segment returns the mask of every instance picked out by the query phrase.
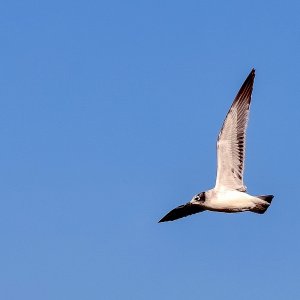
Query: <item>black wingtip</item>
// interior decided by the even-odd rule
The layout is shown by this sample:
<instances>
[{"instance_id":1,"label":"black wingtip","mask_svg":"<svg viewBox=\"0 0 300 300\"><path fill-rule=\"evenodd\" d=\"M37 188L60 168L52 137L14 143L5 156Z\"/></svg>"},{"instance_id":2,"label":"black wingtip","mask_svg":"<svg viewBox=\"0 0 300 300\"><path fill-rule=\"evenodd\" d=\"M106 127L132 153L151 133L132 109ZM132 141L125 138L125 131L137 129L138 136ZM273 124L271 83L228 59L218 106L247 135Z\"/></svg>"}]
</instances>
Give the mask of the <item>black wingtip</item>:
<instances>
[{"instance_id":1,"label":"black wingtip","mask_svg":"<svg viewBox=\"0 0 300 300\"><path fill-rule=\"evenodd\" d=\"M168 214L163 217L163 218L158 221L158 223L167 222L167 221L171 221L173 220L169 219L169 212Z\"/></svg>"},{"instance_id":2,"label":"black wingtip","mask_svg":"<svg viewBox=\"0 0 300 300\"><path fill-rule=\"evenodd\" d=\"M203 207L197 204L191 204L189 201L189 203L182 205L179 206L172 210L163 217L158 223L166 222L168 221L172 221L185 217L189 215L195 214L201 212L205 210Z\"/></svg>"},{"instance_id":3,"label":"black wingtip","mask_svg":"<svg viewBox=\"0 0 300 300\"><path fill-rule=\"evenodd\" d=\"M246 80L247 82L247 79L253 81L255 77L255 71L256 71L253 67L252 69L248 76Z\"/></svg>"}]
</instances>

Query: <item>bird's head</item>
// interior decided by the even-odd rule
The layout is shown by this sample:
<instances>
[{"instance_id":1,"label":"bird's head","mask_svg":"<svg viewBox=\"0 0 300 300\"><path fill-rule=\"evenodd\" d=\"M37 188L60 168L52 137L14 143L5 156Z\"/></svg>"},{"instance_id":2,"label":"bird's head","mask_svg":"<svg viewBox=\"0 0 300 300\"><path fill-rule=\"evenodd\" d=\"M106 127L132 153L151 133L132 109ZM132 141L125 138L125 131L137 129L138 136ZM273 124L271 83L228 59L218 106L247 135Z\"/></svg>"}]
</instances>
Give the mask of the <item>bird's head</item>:
<instances>
[{"instance_id":1,"label":"bird's head","mask_svg":"<svg viewBox=\"0 0 300 300\"><path fill-rule=\"evenodd\" d=\"M192 198L191 203L199 204L203 204L205 201L205 192L200 192L202 193L197 194Z\"/></svg>"}]
</instances>

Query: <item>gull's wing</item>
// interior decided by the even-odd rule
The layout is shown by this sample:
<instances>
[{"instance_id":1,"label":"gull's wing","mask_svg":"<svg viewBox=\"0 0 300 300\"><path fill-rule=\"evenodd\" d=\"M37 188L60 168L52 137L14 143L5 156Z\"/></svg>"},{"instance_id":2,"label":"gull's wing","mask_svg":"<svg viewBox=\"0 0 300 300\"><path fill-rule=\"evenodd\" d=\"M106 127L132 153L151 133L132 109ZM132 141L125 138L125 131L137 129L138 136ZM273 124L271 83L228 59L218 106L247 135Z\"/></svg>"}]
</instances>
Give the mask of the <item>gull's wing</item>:
<instances>
[{"instance_id":1,"label":"gull's wing","mask_svg":"<svg viewBox=\"0 0 300 300\"><path fill-rule=\"evenodd\" d=\"M179 206L172 210L159 221L160 224L160 222L173 221L177 219L181 218L204 211L205 209L199 205L188 202L188 203Z\"/></svg>"},{"instance_id":2,"label":"gull's wing","mask_svg":"<svg viewBox=\"0 0 300 300\"><path fill-rule=\"evenodd\" d=\"M224 189L230 189L242 191L246 191L243 181L243 177L245 153L246 133L248 118L255 74L255 70L253 68L240 89L228 112L217 140L217 176L215 189L221 190Z\"/></svg>"}]
</instances>

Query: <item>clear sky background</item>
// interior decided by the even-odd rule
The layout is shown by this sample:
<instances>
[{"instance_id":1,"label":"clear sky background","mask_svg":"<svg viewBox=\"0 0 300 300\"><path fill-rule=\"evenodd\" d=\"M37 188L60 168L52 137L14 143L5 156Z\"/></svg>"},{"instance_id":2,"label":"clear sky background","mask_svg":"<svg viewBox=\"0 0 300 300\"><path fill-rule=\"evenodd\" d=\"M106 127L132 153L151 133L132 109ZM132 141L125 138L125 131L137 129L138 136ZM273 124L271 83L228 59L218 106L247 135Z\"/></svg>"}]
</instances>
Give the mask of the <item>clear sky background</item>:
<instances>
[{"instance_id":1,"label":"clear sky background","mask_svg":"<svg viewBox=\"0 0 300 300\"><path fill-rule=\"evenodd\" d=\"M300 1L292 1L123 1L31 1L11 0L0 3L0 131L1 141L0 238L0 298L5 300L126 299L299 299L300 295L299 141L300 117ZM237 214L203 213L173 222L158 224L158 220L171 209L190 200L193 195L214 186L216 170L215 142L220 128L233 99L252 67L257 68L248 133L245 181L250 194L275 194L272 205L264 215L249 213Z\"/></svg>"}]
</instances>

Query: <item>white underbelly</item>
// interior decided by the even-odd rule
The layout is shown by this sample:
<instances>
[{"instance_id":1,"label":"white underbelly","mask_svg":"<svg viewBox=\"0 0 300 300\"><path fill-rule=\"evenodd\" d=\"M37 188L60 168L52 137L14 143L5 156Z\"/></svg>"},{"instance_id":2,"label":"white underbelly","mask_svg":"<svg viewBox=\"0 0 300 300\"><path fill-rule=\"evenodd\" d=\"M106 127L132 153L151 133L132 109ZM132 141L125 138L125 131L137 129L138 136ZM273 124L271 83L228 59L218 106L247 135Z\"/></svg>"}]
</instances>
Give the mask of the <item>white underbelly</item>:
<instances>
[{"instance_id":1,"label":"white underbelly","mask_svg":"<svg viewBox=\"0 0 300 300\"><path fill-rule=\"evenodd\" d=\"M243 192L235 191L230 191L222 192L224 191L220 192L214 192L211 196L211 197L205 204L206 209L215 211L230 212L237 212L246 211L251 209L255 207L255 200L256 198L247 194Z\"/></svg>"}]
</instances>

